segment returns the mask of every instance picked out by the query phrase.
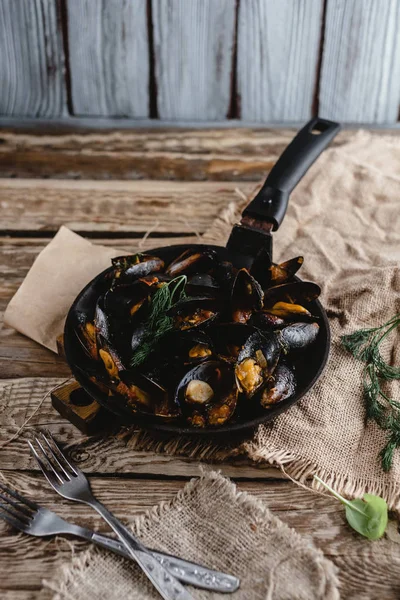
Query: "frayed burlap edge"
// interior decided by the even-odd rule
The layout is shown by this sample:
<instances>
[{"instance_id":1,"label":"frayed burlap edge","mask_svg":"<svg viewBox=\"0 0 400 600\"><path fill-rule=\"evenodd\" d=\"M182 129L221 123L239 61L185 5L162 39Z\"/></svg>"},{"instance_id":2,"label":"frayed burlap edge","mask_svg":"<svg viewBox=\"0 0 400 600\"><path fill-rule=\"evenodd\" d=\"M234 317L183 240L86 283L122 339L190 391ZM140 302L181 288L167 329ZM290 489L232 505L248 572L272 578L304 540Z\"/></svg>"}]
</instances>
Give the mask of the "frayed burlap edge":
<instances>
[{"instance_id":1,"label":"frayed burlap edge","mask_svg":"<svg viewBox=\"0 0 400 600\"><path fill-rule=\"evenodd\" d=\"M390 510L395 511L400 516L400 486L393 484L380 484L375 481L369 481L362 477L351 478L347 475L331 471L318 465L311 461L295 454L272 446L265 443L261 449L254 441L242 443L241 452L254 462L266 464L279 468L283 474L297 484L310 490L321 491L323 487L313 478L314 474L322 479L342 495L349 497L362 497L365 492L384 497Z\"/></svg>"},{"instance_id":2,"label":"frayed burlap edge","mask_svg":"<svg viewBox=\"0 0 400 600\"><path fill-rule=\"evenodd\" d=\"M299 554L308 555L311 550L314 554L315 560L321 568L325 576L324 600L340 600L339 589L338 569L331 560L326 559L322 551L309 542L302 536L274 515L262 501L246 492L239 491L234 483L222 476L220 472L203 469L201 476L190 480L177 494L172 500L162 502L132 520L132 528L139 537L144 528L153 522L161 521L170 510L176 509L188 502L195 487L202 485L211 485L218 491L223 491L228 500L239 504L245 514L251 511L258 511L258 519L274 524L274 530L291 536L294 541L298 542L299 546L295 551ZM95 556L102 551L97 548L92 548L73 558L70 564L61 566L57 575L53 580L43 580L43 586L56 593L53 600L64 600L68 599L75 600L68 592L68 586L71 582L84 575L84 571ZM266 600L273 600L273 570L271 570L269 591ZM122 558L115 557L122 562Z\"/></svg>"}]
</instances>

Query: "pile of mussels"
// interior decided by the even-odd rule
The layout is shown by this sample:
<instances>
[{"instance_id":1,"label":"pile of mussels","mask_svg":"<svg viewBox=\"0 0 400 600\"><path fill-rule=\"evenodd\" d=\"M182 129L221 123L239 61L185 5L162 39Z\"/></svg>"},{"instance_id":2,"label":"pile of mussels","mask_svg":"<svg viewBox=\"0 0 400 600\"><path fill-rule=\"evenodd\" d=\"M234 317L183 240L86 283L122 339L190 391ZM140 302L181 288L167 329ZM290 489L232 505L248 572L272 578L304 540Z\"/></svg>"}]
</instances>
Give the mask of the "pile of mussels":
<instances>
[{"instance_id":1,"label":"pile of mussels","mask_svg":"<svg viewBox=\"0 0 400 600\"><path fill-rule=\"evenodd\" d=\"M109 289L98 299L93 320L83 315L75 332L91 364L86 371L99 388L108 395L109 401L137 413L153 415L163 419L182 419L194 427L221 426L255 404L259 410L267 409L293 395L296 389L295 362L297 353L315 342L319 329L318 324L305 305L318 297L320 289L316 284L292 279L304 260L300 256L278 265L271 263L266 253L261 253L250 269L237 269L229 262L220 261L213 250L188 249L168 265L159 257L139 254L114 258ZM154 304L159 291L178 279L182 282L180 298L167 308L163 317L164 332L154 331ZM146 342L150 350L138 366L133 366L135 356Z\"/></svg>"}]
</instances>

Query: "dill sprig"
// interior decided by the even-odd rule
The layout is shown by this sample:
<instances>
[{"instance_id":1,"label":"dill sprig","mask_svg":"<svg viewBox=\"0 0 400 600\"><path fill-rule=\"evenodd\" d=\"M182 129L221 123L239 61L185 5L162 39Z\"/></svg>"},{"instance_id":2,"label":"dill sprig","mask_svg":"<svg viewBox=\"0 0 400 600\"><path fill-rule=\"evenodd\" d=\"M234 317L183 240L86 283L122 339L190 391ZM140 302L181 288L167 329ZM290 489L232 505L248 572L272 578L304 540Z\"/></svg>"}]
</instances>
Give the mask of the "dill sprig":
<instances>
[{"instance_id":1,"label":"dill sprig","mask_svg":"<svg viewBox=\"0 0 400 600\"><path fill-rule=\"evenodd\" d=\"M167 283L163 283L153 295L150 302L150 308L148 318L146 324L146 331L140 347L133 354L130 364L133 368L142 364L156 347L161 337L173 329L173 319L165 314L167 310L186 297L185 289L187 278L185 275L181 275Z\"/></svg>"},{"instance_id":2,"label":"dill sprig","mask_svg":"<svg viewBox=\"0 0 400 600\"><path fill-rule=\"evenodd\" d=\"M391 365L384 360L380 352L380 344L390 333L400 325L400 312L380 327L363 329L341 337L342 346L355 357L365 363L363 371L363 395L365 403L367 420L374 420L380 428L386 431L388 435L386 444L379 454L383 471L389 471L392 465L395 450L400 446L400 403L390 398L384 391L382 386L385 381L400 380L400 367Z\"/></svg>"}]
</instances>

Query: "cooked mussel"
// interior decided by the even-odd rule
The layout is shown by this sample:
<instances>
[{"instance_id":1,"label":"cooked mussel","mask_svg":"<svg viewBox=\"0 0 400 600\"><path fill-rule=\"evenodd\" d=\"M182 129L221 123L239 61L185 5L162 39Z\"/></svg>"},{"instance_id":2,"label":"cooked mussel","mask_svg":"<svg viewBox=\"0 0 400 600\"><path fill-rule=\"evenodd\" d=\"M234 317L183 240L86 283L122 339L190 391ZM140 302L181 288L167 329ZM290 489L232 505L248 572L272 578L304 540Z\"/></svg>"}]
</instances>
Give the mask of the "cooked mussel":
<instances>
[{"instance_id":1,"label":"cooked mussel","mask_svg":"<svg viewBox=\"0 0 400 600\"><path fill-rule=\"evenodd\" d=\"M149 298L151 293L157 289L158 283L158 278L154 277L151 282L143 280L138 280L128 285L121 285L107 291L104 295L102 305L103 311L110 318L114 318L127 323L132 316L136 315Z\"/></svg>"},{"instance_id":2,"label":"cooked mussel","mask_svg":"<svg viewBox=\"0 0 400 600\"><path fill-rule=\"evenodd\" d=\"M209 329L208 334L212 340L215 351L215 353L224 359L235 363L242 348L250 336L258 331L257 329L247 324L237 323L223 323L214 325Z\"/></svg>"},{"instance_id":3,"label":"cooked mussel","mask_svg":"<svg viewBox=\"0 0 400 600\"><path fill-rule=\"evenodd\" d=\"M209 274L200 273L191 276L188 278L185 290L188 295L197 297L201 296L205 296L216 297L220 292L220 287L216 280Z\"/></svg>"},{"instance_id":4,"label":"cooked mussel","mask_svg":"<svg viewBox=\"0 0 400 600\"><path fill-rule=\"evenodd\" d=\"M221 425L231 418L237 405L238 391L235 382L233 366L219 361L209 361L195 367L185 374L177 388L175 398L188 422L196 427L203 427L207 425Z\"/></svg>"},{"instance_id":5,"label":"cooked mussel","mask_svg":"<svg viewBox=\"0 0 400 600\"><path fill-rule=\"evenodd\" d=\"M243 268L237 274L233 285L231 298L232 304L232 319L234 322L245 323L249 320L253 312L261 309L263 304L263 292L261 287L254 277L249 273L247 269Z\"/></svg>"},{"instance_id":6,"label":"cooked mussel","mask_svg":"<svg viewBox=\"0 0 400 600\"><path fill-rule=\"evenodd\" d=\"M264 288L268 287L270 284L272 275L271 268L272 266L270 254L270 250L266 248L262 248L257 254L251 266L250 271L251 275L257 280L260 285Z\"/></svg>"},{"instance_id":7,"label":"cooked mussel","mask_svg":"<svg viewBox=\"0 0 400 600\"><path fill-rule=\"evenodd\" d=\"M275 286L289 282L300 268L304 262L304 258L301 256L299 256L279 264L272 264L270 268L271 276L270 280L271 284Z\"/></svg>"},{"instance_id":8,"label":"cooked mussel","mask_svg":"<svg viewBox=\"0 0 400 600\"><path fill-rule=\"evenodd\" d=\"M183 331L189 329L196 327L208 325L218 316L218 308L216 299L208 297L192 297L175 304L172 308L168 310L166 314L173 318L175 328Z\"/></svg>"},{"instance_id":9,"label":"cooked mussel","mask_svg":"<svg viewBox=\"0 0 400 600\"><path fill-rule=\"evenodd\" d=\"M205 332L201 331L197 328L185 330L176 330L166 334L160 343L159 356L166 357L167 361L177 366L177 368L188 365L194 365L209 360L213 353L213 344L210 338Z\"/></svg>"},{"instance_id":10,"label":"cooked mussel","mask_svg":"<svg viewBox=\"0 0 400 600\"><path fill-rule=\"evenodd\" d=\"M311 317L311 313L304 307L298 304L289 303L285 302L277 302L270 308L266 311L269 315L288 320L288 321L301 319L307 317Z\"/></svg>"},{"instance_id":11,"label":"cooked mussel","mask_svg":"<svg viewBox=\"0 0 400 600\"><path fill-rule=\"evenodd\" d=\"M210 250L199 250L188 249L171 262L165 271L166 274L172 277L175 277L182 274L187 275L197 273L203 273L210 269L215 259L215 252Z\"/></svg>"},{"instance_id":12,"label":"cooked mussel","mask_svg":"<svg viewBox=\"0 0 400 600\"><path fill-rule=\"evenodd\" d=\"M137 254L117 257L111 260L114 267L114 275L113 288L116 284L131 282L135 279L159 272L164 269L164 261L159 257L138 253Z\"/></svg>"},{"instance_id":13,"label":"cooked mussel","mask_svg":"<svg viewBox=\"0 0 400 600\"><path fill-rule=\"evenodd\" d=\"M302 305L317 299L321 292L320 288L317 284L310 282L295 281L271 287L264 291L264 308L270 308L278 302L284 302Z\"/></svg>"},{"instance_id":14,"label":"cooked mussel","mask_svg":"<svg viewBox=\"0 0 400 600\"><path fill-rule=\"evenodd\" d=\"M273 330L278 329L286 325L287 323L283 318L269 312L265 310L261 310L254 313L249 321L249 324L255 327L260 328L264 330Z\"/></svg>"},{"instance_id":15,"label":"cooked mussel","mask_svg":"<svg viewBox=\"0 0 400 600\"><path fill-rule=\"evenodd\" d=\"M219 261L213 265L212 274L213 278L217 281L220 287L225 291L230 291L231 290L237 274L238 270L231 262L227 261Z\"/></svg>"},{"instance_id":16,"label":"cooked mussel","mask_svg":"<svg viewBox=\"0 0 400 600\"><path fill-rule=\"evenodd\" d=\"M274 371L278 362L281 352L282 347L278 337L274 332L262 332L258 331L250 336L239 353L235 369L236 382L240 391L244 392L247 397L251 398L258 390L264 386Z\"/></svg>"},{"instance_id":17,"label":"cooked mussel","mask_svg":"<svg viewBox=\"0 0 400 600\"><path fill-rule=\"evenodd\" d=\"M292 396L296 390L296 380L293 368L292 368L287 364L283 362L279 362L274 372L263 391L260 400L261 406L267 408Z\"/></svg>"},{"instance_id":18,"label":"cooked mussel","mask_svg":"<svg viewBox=\"0 0 400 600\"><path fill-rule=\"evenodd\" d=\"M280 334L284 349L287 352L304 349L314 343L319 333L319 327L318 323L313 322L311 323L296 323L289 325L281 330L280 329Z\"/></svg>"},{"instance_id":19,"label":"cooked mussel","mask_svg":"<svg viewBox=\"0 0 400 600\"><path fill-rule=\"evenodd\" d=\"M75 330L75 334L78 340L86 355L90 358L94 360L98 360L99 356L97 343L96 332L96 328L93 322L89 321L84 321L78 325L78 326Z\"/></svg>"}]
</instances>

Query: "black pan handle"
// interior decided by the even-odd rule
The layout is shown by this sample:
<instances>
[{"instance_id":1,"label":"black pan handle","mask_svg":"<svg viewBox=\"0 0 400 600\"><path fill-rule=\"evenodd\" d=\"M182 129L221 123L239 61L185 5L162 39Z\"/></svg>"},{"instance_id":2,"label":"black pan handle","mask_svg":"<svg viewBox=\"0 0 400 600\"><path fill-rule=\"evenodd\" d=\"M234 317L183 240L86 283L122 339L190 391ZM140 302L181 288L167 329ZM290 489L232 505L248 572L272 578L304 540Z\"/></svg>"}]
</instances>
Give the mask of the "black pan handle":
<instances>
[{"instance_id":1,"label":"black pan handle","mask_svg":"<svg viewBox=\"0 0 400 600\"><path fill-rule=\"evenodd\" d=\"M339 131L341 127L338 123L318 118L314 118L303 127L282 154L270 172L261 190L243 212L241 217L250 217L260 221L266 221L273 224L273 231L278 229L285 215L290 194L310 167Z\"/></svg>"}]
</instances>

